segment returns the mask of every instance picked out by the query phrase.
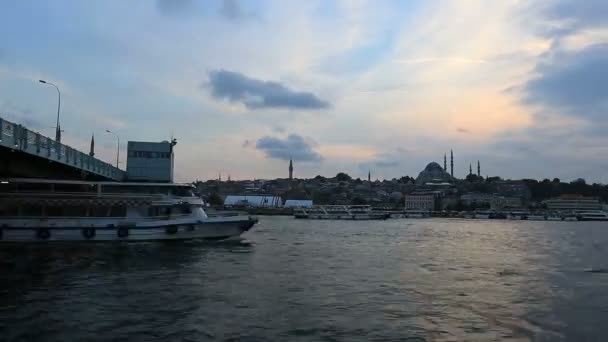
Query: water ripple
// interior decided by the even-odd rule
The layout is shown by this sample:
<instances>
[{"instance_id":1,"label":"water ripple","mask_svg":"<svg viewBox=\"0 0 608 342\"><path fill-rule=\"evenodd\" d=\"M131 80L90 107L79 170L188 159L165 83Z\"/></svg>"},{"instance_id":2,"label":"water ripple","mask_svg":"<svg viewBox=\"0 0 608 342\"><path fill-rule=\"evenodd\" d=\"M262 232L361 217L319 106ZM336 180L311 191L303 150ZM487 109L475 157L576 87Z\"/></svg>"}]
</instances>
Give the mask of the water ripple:
<instances>
[{"instance_id":1,"label":"water ripple","mask_svg":"<svg viewBox=\"0 0 608 342\"><path fill-rule=\"evenodd\" d=\"M390 220L379 222L357 222L303 221L280 217L267 217L243 239L219 243L187 242L42 246L4 247L0 252L0 332L5 341L433 341L608 341L608 326L604 322L608 312L608 274L583 272L589 267L606 268L608 257L608 229L600 224L588 223L443 220Z\"/></svg>"}]
</instances>

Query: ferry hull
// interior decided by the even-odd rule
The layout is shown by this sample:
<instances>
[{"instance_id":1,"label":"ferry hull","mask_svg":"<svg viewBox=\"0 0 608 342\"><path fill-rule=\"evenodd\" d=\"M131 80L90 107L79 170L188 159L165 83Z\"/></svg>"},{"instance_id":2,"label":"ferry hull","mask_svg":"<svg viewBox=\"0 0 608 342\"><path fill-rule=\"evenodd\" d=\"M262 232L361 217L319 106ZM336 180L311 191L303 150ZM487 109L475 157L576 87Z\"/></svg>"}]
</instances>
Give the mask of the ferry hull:
<instances>
[{"instance_id":1,"label":"ferry hull","mask_svg":"<svg viewBox=\"0 0 608 342\"><path fill-rule=\"evenodd\" d=\"M247 231L256 223L258 219L251 218L243 220L208 222L202 221L191 224L177 224L173 225L140 227L135 226L101 227L13 227L6 225L0 227L0 242L40 242L38 243L81 241L136 241L169 240L203 239L218 240L238 236Z\"/></svg>"}]
</instances>

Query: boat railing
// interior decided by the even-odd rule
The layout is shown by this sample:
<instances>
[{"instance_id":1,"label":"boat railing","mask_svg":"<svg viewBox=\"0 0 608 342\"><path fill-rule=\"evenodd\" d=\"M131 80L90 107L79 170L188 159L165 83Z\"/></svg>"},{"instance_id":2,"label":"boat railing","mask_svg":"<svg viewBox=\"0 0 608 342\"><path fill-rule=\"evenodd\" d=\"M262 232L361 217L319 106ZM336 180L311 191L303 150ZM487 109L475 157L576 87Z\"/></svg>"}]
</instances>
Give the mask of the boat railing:
<instances>
[{"instance_id":1,"label":"boat railing","mask_svg":"<svg viewBox=\"0 0 608 342\"><path fill-rule=\"evenodd\" d=\"M44 217L38 216L12 216L2 217L2 219L19 220L33 220L44 221L67 220L98 220L102 219L123 220L133 221L137 222L144 221L148 221L169 220L186 218L199 219L190 214L173 214L169 215L162 215L152 216L138 217L116 216L48 216Z\"/></svg>"}]
</instances>

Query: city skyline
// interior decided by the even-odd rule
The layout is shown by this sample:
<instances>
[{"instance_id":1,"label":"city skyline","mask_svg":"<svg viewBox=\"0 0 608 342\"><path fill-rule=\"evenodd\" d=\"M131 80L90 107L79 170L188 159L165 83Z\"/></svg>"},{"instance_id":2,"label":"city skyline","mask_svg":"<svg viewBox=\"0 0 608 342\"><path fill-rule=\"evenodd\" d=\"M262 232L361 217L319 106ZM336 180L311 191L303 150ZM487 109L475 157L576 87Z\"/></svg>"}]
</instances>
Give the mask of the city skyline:
<instances>
[{"instance_id":1,"label":"city skyline","mask_svg":"<svg viewBox=\"0 0 608 342\"><path fill-rule=\"evenodd\" d=\"M608 90L608 5L598 0L581 3L572 0L492 2L398 1L226 1L161 0L140 3L106 2L17 2L3 8L0 25L8 34L0 47L0 115L51 137L55 133L56 93L38 83L41 78L60 87L62 142L88 152L92 134L96 135L95 155L108 162L115 163L116 141L106 130L117 133L122 141L121 159L124 167L127 140L161 141L176 137L176 181L216 178L219 172L234 179L285 178L288 160L293 159L295 178L331 177L340 171L365 180L370 171L376 179L389 179L407 175L414 177L432 160L446 167L448 150L455 150L454 177L465 178L469 164L483 161L483 176L572 180L581 177L590 182L607 183L608 138L605 134Z\"/></svg>"}]
</instances>

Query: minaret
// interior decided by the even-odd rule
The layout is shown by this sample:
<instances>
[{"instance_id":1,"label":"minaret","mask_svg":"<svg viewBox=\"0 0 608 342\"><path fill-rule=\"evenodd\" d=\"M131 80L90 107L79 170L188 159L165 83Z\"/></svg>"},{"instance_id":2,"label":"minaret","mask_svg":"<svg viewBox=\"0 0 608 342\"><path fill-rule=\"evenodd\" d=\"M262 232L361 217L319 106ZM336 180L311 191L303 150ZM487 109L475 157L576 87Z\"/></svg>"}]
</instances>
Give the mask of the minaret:
<instances>
[{"instance_id":1,"label":"minaret","mask_svg":"<svg viewBox=\"0 0 608 342\"><path fill-rule=\"evenodd\" d=\"M470 168L469 175L472 175L472 165L470 162Z\"/></svg>"},{"instance_id":2,"label":"minaret","mask_svg":"<svg viewBox=\"0 0 608 342\"><path fill-rule=\"evenodd\" d=\"M368 182L371 182L371 170L369 170L368 173Z\"/></svg>"},{"instance_id":3,"label":"minaret","mask_svg":"<svg viewBox=\"0 0 608 342\"><path fill-rule=\"evenodd\" d=\"M454 163L453 150L451 150L451 176L453 179L454 175Z\"/></svg>"},{"instance_id":4,"label":"minaret","mask_svg":"<svg viewBox=\"0 0 608 342\"><path fill-rule=\"evenodd\" d=\"M90 151L89 155L92 157L94 157L95 154L94 149L94 135L93 133L91 140L90 147Z\"/></svg>"},{"instance_id":5,"label":"minaret","mask_svg":"<svg viewBox=\"0 0 608 342\"><path fill-rule=\"evenodd\" d=\"M293 166L292 159L290 159L289 166L289 180L293 180Z\"/></svg>"},{"instance_id":6,"label":"minaret","mask_svg":"<svg viewBox=\"0 0 608 342\"><path fill-rule=\"evenodd\" d=\"M219 172L218 175L218 181L221 182L222 181L221 176L221 172Z\"/></svg>"},{"instance_id":7,"label":"minaret","mask_svg":"<svg viewBox=\"0 0 608 342\"><path fill-rule=\"evenodd\" d=\"M480 162L478 159L477 168L477 174L480 178L481 177L480 168Z\"/></svg>"},{"instance_id":8,"label":"minaret","mask_svg":"<svg viewBox=\"0 0 608 342\"><path fill-rule=\"evenodd\" d=\"M444 156L444 171L447 172L447 157L445 153Z\"/></svg>"},{"instance_id":9,"label":"minaret","mask_svg":"<svg viewBox=\"0 0 608 342\"><path fill-rule=\"evenodd\" d=\"M228 177L227 181L230 182L231 181L231 177L229 173L228 176Z\"/></svg>"}]
</instances>

